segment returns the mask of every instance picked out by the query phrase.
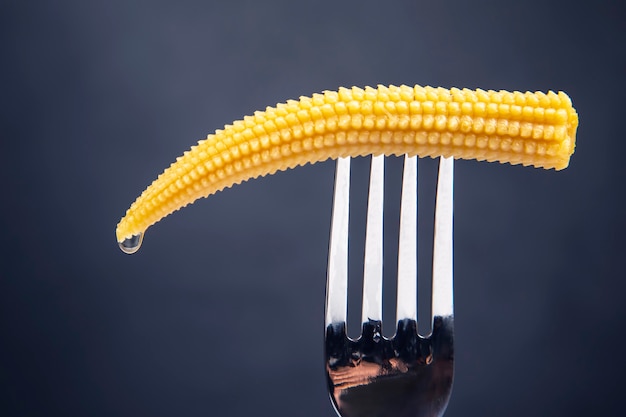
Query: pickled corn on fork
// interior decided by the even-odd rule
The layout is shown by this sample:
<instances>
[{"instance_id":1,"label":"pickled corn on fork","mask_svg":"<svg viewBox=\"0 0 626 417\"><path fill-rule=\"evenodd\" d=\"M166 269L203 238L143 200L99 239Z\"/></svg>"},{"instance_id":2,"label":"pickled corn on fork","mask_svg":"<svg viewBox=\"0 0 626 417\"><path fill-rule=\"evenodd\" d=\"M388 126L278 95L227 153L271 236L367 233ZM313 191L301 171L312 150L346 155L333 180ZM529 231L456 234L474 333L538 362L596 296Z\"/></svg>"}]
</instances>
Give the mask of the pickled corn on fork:
<instances>
[{"instance_id":1,"label":"pickled corn on fork","mask_svg":"<svg viewBox=\"0 0 626 417\"><path fill-rule=\"evenodd\" d=\"M366 232L361 336L355 340L348 337L346 331L347 305L349 192L350 158L340 158L337 163L330 244L326 301L326 315L325 354L327 378L331 400L340 417L426 417L441 416L445 411L451 391L453 376L453 298L452 251L453 159L441 157L440 161L435 214L435 231L433 255L431 334L425 338L417 333L417 266L416 256L417 166L416 157L405 157L402 192L398 265L396 332L392 338L382 337L383 212L384 156L372 156Z\"/></svg>"}]
</instances>

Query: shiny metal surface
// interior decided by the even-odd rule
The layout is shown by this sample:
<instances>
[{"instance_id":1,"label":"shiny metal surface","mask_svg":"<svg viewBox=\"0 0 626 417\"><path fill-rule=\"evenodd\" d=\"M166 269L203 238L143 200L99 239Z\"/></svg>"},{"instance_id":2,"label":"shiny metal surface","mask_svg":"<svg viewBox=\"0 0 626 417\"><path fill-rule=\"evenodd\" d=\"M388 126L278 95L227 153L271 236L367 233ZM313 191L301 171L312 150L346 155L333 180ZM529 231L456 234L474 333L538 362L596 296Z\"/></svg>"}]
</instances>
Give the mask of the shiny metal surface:
<instances>
[{"instance_id":1,"label":"shiny metal surface","mask_svg":"<svg viewBox=\"0 0 626 417\"><path fill-rule=\"evenodd\" d=\"M424 338L417 333L415 284L417 280L415 267L417 178L416 159L406 157L404 171L400 238L398 266L397 327L395 335L391 338L382 337L380 315L382 300L382 271L380 267L382 252L382 207L383 170L380 159L373 158L369 192L376 197L369 200L365 259L363 321L361 336L355 340L348 337L346 331L347 264L349 195L349 158L338 161L331 233L326 309L325 355L327 379L331 401L340 417L431 417L443 415L451 393L454 369L454 330L452 276L452 250L453 160L441 158L438 182L433 253L432 318L432 333Z\"/></svg>"}]
</instances>

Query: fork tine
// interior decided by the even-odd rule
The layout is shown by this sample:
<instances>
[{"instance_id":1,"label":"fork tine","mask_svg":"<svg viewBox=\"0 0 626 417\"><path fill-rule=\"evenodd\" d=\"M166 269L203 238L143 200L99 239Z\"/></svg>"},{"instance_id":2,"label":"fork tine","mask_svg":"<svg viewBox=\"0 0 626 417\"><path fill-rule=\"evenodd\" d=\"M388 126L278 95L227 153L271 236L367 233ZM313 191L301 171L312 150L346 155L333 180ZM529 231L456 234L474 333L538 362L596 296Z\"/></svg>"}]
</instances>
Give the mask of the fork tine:
<instances>
[{"instance_id":1,"label":"fork tine","mask_svg":"<svg viewBox=\"0 0 626 417\"><path fill-rule=\"evenodd\" d=\"M453 315L453 193L454 159L441 157L440 161L436 200L433 257L432 306L432 320L436 317L447 317Z\"/></svg>"},{"instance_id":2,"label":"fork tine","mask_svg":"<svg viewBox=\"0 0 626 417\"><path fill-rule=\"evenodd\" d=\"M384 200L384 155L371 157L371 167L366 229L363 292L362 323L367 323L375 321L380 322L382 318L383 264L383 222Z\"/></svg>"},{"instance_id":3,"label":"fork tine","mask_svg":"<svg viewBox=\"0 0 626 417\"><path fill-rule=\"evenodd\" d=\"M396 322L406 319L417 321L417 235L417 157L411 157L405 156L403 176L400 219L400 232L398 254L397 312L396 317Z\"/></svg>"},{"instance_id":4,"label":"fork tine","mask_svg":"<svg viewBox=\"0 0 626 417\"><path fill-rule=\"evenodd\" d=\"M349 213L350 167L350 157L337 159L333 207L329 248L326 296L326 327L332 324L345 324L347 316L348 257L348 235Z\"/></svg>"}]
</instances>

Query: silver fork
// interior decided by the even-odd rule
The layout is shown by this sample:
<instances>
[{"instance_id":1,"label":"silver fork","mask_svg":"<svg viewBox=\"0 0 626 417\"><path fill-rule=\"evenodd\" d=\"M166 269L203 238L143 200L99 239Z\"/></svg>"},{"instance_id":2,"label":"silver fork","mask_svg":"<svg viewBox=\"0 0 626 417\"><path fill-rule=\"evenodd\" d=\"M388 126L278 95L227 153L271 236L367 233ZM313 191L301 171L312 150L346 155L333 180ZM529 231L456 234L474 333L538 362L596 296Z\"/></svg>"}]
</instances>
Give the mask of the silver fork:
<instances>
[{"instance_id":1,"label":"silver fork","mask_svg":"<svg viewBox=\"0 0 626 417\"><path fill-rule=\"evenodd\" d=\"M431 334L425 337L417 333L417 237L417 157L405 157L402 191L398 264L396 332L392 338L382 337L383 218L384 156L372 157L366 231L361 336L355 340L348 337L346 332L348 271L348 238L350 158L340 158L337 163L327 278L325 332L325 355L327 379L331 400L338 415L342 417L424 417L441 416L446 409L453 381L453 284L452 259L453 158L440 158L435 215L435 233L433 251Z\"/></svg>"}]
</instances>

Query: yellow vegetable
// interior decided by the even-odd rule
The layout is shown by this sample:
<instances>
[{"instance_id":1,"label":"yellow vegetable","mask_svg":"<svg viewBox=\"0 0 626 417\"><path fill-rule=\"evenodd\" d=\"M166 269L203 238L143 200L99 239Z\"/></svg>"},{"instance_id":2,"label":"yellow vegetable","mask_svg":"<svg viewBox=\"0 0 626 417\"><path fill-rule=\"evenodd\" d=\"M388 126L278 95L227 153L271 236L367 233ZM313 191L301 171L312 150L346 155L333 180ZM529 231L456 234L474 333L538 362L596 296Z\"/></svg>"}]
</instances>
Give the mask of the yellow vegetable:
<instances>
[{"instance_id":1,"label":"yellow vegetable","mask_svg":"<svg viewBox=\"0 0 626 417\"><path fill-rule=\"evenodd\" d=\"M333 158L374 154L397 155L439 156L505 162L560 170L567 167L574 149L578 117L566 93L519 92L448 89L416 86L380 86L376 88L346 88L289 101L248 116L210 135L182 155L153 182L132 205L117 227L116 234L122 248L129 253L137 249L146 229L167 215L201 198L246 180L302 165Z\"/></svg>"}]
</instances>

